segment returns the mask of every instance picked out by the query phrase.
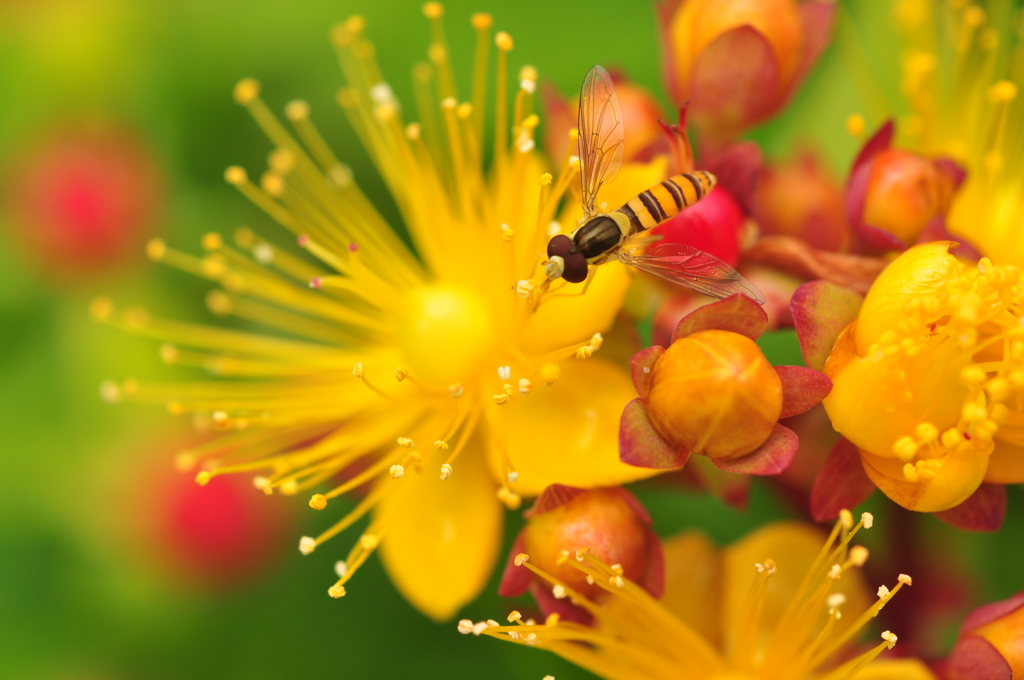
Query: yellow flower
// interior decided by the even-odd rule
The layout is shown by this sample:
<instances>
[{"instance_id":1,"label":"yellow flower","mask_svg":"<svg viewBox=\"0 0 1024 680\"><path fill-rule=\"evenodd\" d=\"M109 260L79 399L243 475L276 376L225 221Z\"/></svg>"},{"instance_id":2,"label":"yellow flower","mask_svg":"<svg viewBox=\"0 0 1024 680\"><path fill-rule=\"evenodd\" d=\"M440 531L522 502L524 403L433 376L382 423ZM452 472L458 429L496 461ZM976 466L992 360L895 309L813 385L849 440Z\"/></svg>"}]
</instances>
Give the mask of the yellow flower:
<instances>
[{"instance_id":1,"label":"yellow flower","mask_svg":"<svg viewBox=\"0 0 1024 680\"><path fill-rule=\"evenodd\" d=\"M1016 94L1024 78L1024 61L1016 58L1021 42L1019 27L1024 16L1012 0L990 0L937 3L930 0L898 0L893 4L897 24L904 39L901 89L911 112L899 122L906 146L931 157L949 156L968 169L967 180L954 199L948 221L949 230L979 247L983 254L1017 266L1024 266L1024 193L1019 189L1024 181L1024 156L1019 152L1024 140L1024 112Z\"/></svg>"},{"instance_id":2,"label":"yellow flower","mask_svg":"<svg viewBox=\"0 0 1024 680\"><path fill-rule=\"evenodd\" d=\"M976 267L965 265L948 253L951 242L933 242L911 248L889 265L873 284L856 319L839 336L824 368L834 387L823 403L836 430L858 447L866 473L885 494L908 509L929 512L945 510L964 502L985 481L999 484L1024 482L1024 326L1021 322L1023 294L1019 269L1010 265L995 266L984 257Z\"/></svg>"},{"instance_id":3,"label":"yellow flower","mask_svg":"<svg viewBox=\"0 0 1024 680\"><path fill-rule=\"evenodd\" d=\"M162 403L174 414L187 414L218 436L178 457L182 468L199 467L198 483L226 473L249 473L262 491L289 495L316 490L309 506L322 511L334 497L369 483L373 487L352 512L315 537L302 537L299 548L305 555L370 513L372 520L342 564L330 595L342 597L347 582L377 546L394 584L417 608L437 620L449 617L483 587L495 561L503 520L502 505L512 508L556 481L584 487L619 484L655 473L618 462L617 416L633 391L626 369L594 355L620 306L630 278L617 263L602 269L585 297L516 287L539 271L550 232L574 228L578 204L556 221L556 208L579 168L567 157L549 164L534 145L536 69L523 66L513 102L507 101L510 35L498 32L493 131L485 131L491 17L476 14L477 58L470 97L460 98L442 27L442 7L433 1L423 7L433 27L428 61L414 67L415 107L404 107L380 72L361 17L352 17L331 32L347 82L337 97L391 193L414 251L359 189L349 168L335 156L311 122L308 104L294 100L284 108L292 133L265 106L256 80L242 80L233 93L272 141L269 168L255 184L240 167L228 168L226 179L294 236L311 257L298 257L243 228L236 232L233 246L216 233L202 239L206 254L198 258L153 241L149 256L222 285L206 298L210 311L267 328L236 330L160 320L137 308L117 313L108 299L95 301L92 314L136 333L162 340L161 355L167 362L204 369L216 379L163 386L133 380L103 385L104 396ZM663 178L666 164L629 165L600 198L616 204ZM493 142L494 162L486 168L483 148ZM337 475L355 464L363 467L338 483Z\"/></svg>"},{"instance_id":4,"label":"yellow flower","mask_svg":"<svg viewBox=\"0 0 1024 680\"><path fill-rule=\"evenodd\" d=\"M795 522L776 523L761 528L725 550L717 551L700 532L690 531L665 542L666 590L660 602L581 546L575 554L564 553L560 561L580 571L609 595L599 605L532 563L527 554L518 555L516 563L566 590L567 596L595 617L592 628L550 616L542 623L524 621L517 610L509 614L507 627L494 621L460 621L459 630L546 649L604 678L621 679L757 680L844 679L935 680L924 665L913 659L874 661L879 654L896 643L896 635L885 630L880 643L858 655L849 653L858 633L911 578L901 574L892 588L880 586L874 604L858 570L869 556L866 548L849 544L861 528L870 528L874 518L865 513L857 524L845 509L823 546L818 529Z\"/></svg>"}]
</instances>

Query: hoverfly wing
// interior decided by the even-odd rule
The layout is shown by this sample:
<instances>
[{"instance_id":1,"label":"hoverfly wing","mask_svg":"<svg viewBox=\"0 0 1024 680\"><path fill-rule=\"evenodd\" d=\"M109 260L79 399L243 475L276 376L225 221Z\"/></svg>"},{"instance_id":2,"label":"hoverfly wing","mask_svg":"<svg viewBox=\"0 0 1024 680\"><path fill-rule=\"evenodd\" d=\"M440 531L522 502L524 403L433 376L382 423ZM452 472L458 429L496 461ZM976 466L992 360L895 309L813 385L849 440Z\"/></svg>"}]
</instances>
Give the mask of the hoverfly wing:
<instances>
[{"instance_id":1,"label":"hoverfly wing","mask_svg":"<svg viewBox=\"0 0 1024 680\"><path fill-rule=\"evenodd\" d=\"M762 292L726 263L707 253L687 245L671 243L655 243L644 253L621 251L617 258L625 264L712 297L720 299L739 293L748 296L762 305L767 301Z\"/></svg>"},{"instance_id":2,"label":"hoverfly wing","mask_svg":"<svg viewBox=\"0 0 1024 680\"><path fill-rule=\"evenodd\" d=\"M581 163L581 187L584 215L588 218L597 212L595 207L597 194L603 184L612 181L617 175L622 162L624 135L623 115L610 75L600 66L594 66L586 76L580 93L578 124L578 150Z\"/></svg>"}]
</instances>

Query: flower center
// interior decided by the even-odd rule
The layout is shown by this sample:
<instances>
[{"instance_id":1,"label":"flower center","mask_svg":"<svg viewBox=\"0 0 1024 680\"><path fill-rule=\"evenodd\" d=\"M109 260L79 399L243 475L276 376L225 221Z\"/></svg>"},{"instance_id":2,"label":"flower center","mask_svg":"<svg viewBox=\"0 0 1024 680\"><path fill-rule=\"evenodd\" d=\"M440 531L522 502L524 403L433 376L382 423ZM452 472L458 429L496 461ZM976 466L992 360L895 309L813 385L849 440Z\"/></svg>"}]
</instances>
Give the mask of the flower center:
<instances>
[{"instance_id":1,"label":"flower center","mask_svg":"<svg viewBox=\"0 0 1024 680\"><path fill-rule=\"evenodd\" d=\"M478 295L466 288L440 284L422 288L412 293L397 335L406 363L412 374L424 382L444 387L463 380L480 369L482 362L491 352L495 334L491 314Z\"/></svg>"}]
</instances>

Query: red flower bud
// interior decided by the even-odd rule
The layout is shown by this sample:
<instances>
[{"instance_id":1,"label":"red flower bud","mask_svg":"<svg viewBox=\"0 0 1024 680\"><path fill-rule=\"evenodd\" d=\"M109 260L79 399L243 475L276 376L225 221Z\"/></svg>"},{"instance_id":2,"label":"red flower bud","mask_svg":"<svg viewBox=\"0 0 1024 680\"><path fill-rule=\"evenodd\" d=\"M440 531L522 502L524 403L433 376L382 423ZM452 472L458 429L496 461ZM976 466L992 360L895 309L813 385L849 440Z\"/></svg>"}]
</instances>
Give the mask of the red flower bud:
<instances>
[{"instance_id":1,"label":"red flower bud","mask_svg":"<svg viewBox=\"0 0 1024 680\"><path fill-rule=\"evenodd\" d=\"M143 142L124 128L110 127L90 130L71 129L56 133L25 149L5 174L2 190L12 221L35 258L63 273L100 272L130 255L134 257L153 224L160 203L161 181L159 169L151 152Z\"/></svg>"},{"instance_id":2,"label":"red flower bud","mask_svg":"<svg viewBox=\"0 0 1024 680\"><path fill-rule=\"evenodd\" d=\"M661 234L666 242L686 244L712 254L731 266L736 266L740 253L740 245L743 228L746 219L742 209L735 199L719 185L700 201L654 229L653 233Z\"/></svg>"},{"instance_id":3,"label":"red flower bud","mask_svg":"<svg viewBox=\"0 0 1024 680\"><path fill-rule=\"evenodd\" d=\"M816 249L837 252L845 251L849 243L849 233L846 221L842 190L823 168L815 156L805 152L790 162L764 167L759 175L754 198L754 215L763 234L792 236L801 239Z\"/></svg>"},{"instance_id":4,"label":"red flower bud","mask_svg":"<svg viewBox=\"0 0 1024 680\"><path fill-rule=\"evenodd\" d=\"M946 670L950 680L1008 680L1024 676L1024 591L1006 600L990 604L977 609L966 618L961 628L959 638L947 662Z\"/></svg>"},{"instance_id":5,"label":"red flower bud","mask_svg":"<svg viewBox=\"0 0 1024 680\"><path fill-rule=\"evenodd\" d=\"M530 588L545 614L555 611L576 620L586 620L563 599L561 592L551 593L550 584L515 563L516 554L527 553L531 564L564 583L566 587L592 600L600 601L605 594L600 585L588 583L584 574L565 563L567 559L575 560L580 549L621 570L621 576L638 583L655 596L660 596L663 585L663 566L660 542L650 528L650 519L638 499L620 487L586 490L556 484L548 487L526 515L528 521L516 540L498 593L504 596L518 596Z\"/></svg>"}]
</instances>

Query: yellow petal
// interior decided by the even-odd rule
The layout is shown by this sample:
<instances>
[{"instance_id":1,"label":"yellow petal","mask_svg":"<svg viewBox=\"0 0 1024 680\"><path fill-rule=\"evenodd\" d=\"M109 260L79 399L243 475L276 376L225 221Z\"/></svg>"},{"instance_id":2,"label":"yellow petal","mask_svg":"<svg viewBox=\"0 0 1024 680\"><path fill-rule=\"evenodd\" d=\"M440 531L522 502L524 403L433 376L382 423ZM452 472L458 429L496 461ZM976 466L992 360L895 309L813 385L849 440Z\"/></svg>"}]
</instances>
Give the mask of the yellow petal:
<instances>
[{"instance_id":1,"label":"yellow petal","mask_svg":"<svg viewBox=\"0 0 1024 680\"><path fill-rule=\"evenodd\" d=\"M623 408L636 394L625 369L596 357L586 360L569 359L561 363L561 376L550 388L538 383L529 395L517 396L512 404L488 410L492 428L505 433L510 458L518 473L518 480L512 489L524 496L537 496L550 484L557 483L585 488L617 485L659 474L659 470L629 466L619 462L618 427ZM500 451L492 447L490 458L492 472L497 478L501 473Z\"/></svg>"},{"instance_id":2,"label":"yellow petal","mask_svg":"<svg viewBox=\"0 0 1024 680\"><path fill-rule=\"evenodd\" d=\"M691 627L715 647L720 647L722 634L721 619L722 584L721 558L717 549L701 532L694 530L685 532L663 542L663 551L665 563L665 590L661 600L663 605L682 621Z\"/></svg>"},{"instance_id":3,"label":"yellow petal","mask_svg":"<svg viewBox=\"0 0 1024 680\"><path fill-rule=\"evenodd\" d=\"M938 241L912 247L887 266L875 281L865 299L858 317L856 333L856 346L859 354L864 355L872 344L885 332L896 328L905 317L905 311L910 300L933 293L943 284L958 276L965 266L947 251L954 242Z\"/></svg>"},{"instance_id":4,"label":"yellow petal","mask_svg":"<svg viewBox=\"0 0 1024 680\"><path fill-rule=\"evenodd\" d=\"M495 486L486 468L481 443L471 442L469 448L458 458L450 478L441 482L439 477L442 455L427 456L422 476L409 472L403 478L382 482L393 486L377 507L375 516L382 521L384 533L380 548L382 561L393 583L410 603L433 620L444 621L453 616L460 606L476 597L486 583L496 560L502 533L503 511L495 496Z\"/></svg>"},{"instance_id":5,"label":"yellow petal","mask_svg":"<svg viewBox=\"0 0 1024 680\"><path fill-rule=\"evenodd\" d=\"M788 604L825 543L826 535L813 525L796 522L777 522L758 529L723 551L725 567L724 600L725 604L724 631L734 630L756 574L754 565L772 558L779 569L771 578L765 597L765 604L759 631L766 636L771 634ZM860 570L849 570L832 590L846 595L847 600L841 609L850 614L841 618L836 626L835 636L854 622L861 612L865 611L872 601ZM826 613L823 607L821 614L823 624ZM763 639L758 642L762 644L767 642Z\"/></svg>"},{"instance_id":6,"label":"yellow petal","mask_svg":"<svg viewBox=\"0 0 1024 680\"><path fill-rule=\"evenodd\" d=\"M917 659L907 658L903 659L895 659L875 660L863 669L853 676L853 680L936 680L936 677L926 665Z\"/></svg>"},{"instance_id":7,"label":"yellow petal","mask_svg":"<svg viewBox=\"0 0 1024 680\"><path fill-rule=\"evenodd\" d=\"M600 265L585 295L578 295L585 284L570 284L561 290L569 296L554 298L544 303L529 322L525 344L529 351L542 352L588 339L594 332L604 332L611 326L620 308L632 278L631 269L616 262ZM646 164L633 163L625 164L614 182L603 187L598 197L598 210L604 202L608 211L614 210L638 194L666 178L667 162L663 157ZM559 217L564 230L571 230L582 216L582 209L578 202L572 202L570 208Z\"/></svg>"},{"instance_id":8,"label":"yellow petal","mask_svg":"<svg viewBox=\"0 0 1024 680\"><path fill-rule=\"evenodd\" d=\"M861 458L865 471L874 483L892 500L905 508L922 512L937 512L956 506L968 498L980 485L984 479L992 445L990 441L984 448L948 453L933 480L913 482L907 481L903 473L903 463L894 458L882 458L861 450Z\"/></svg>"},{"instance_id":9,"label":"yellow petal","mask_svg":"<svg viewBox=\"0 0 1024 680\"><path fill-rule=\"evenodd\" d=\"M897 359L877 353L862 358L853 351L853 335L857 331L847 327L840 335L825 366L825 372L833 382L832 390L822 402L835 429L860 448L881 456L893 456L892 447L899 438L913 433L919 421L914 416L907 386L897 367Z\"/></svg>"},{"instance_id":10,"label":"yellow petal","mask_svg":"<svg viewBox=\"0 0 1024 680\"><path fill-rule=\"evenodd\" d=\"M1001 440L997 434L993 451L989 458L987 470L984 481L999 484L1013 484L1024 483L1024 447Z\"/></svg>"}]
</instances>

